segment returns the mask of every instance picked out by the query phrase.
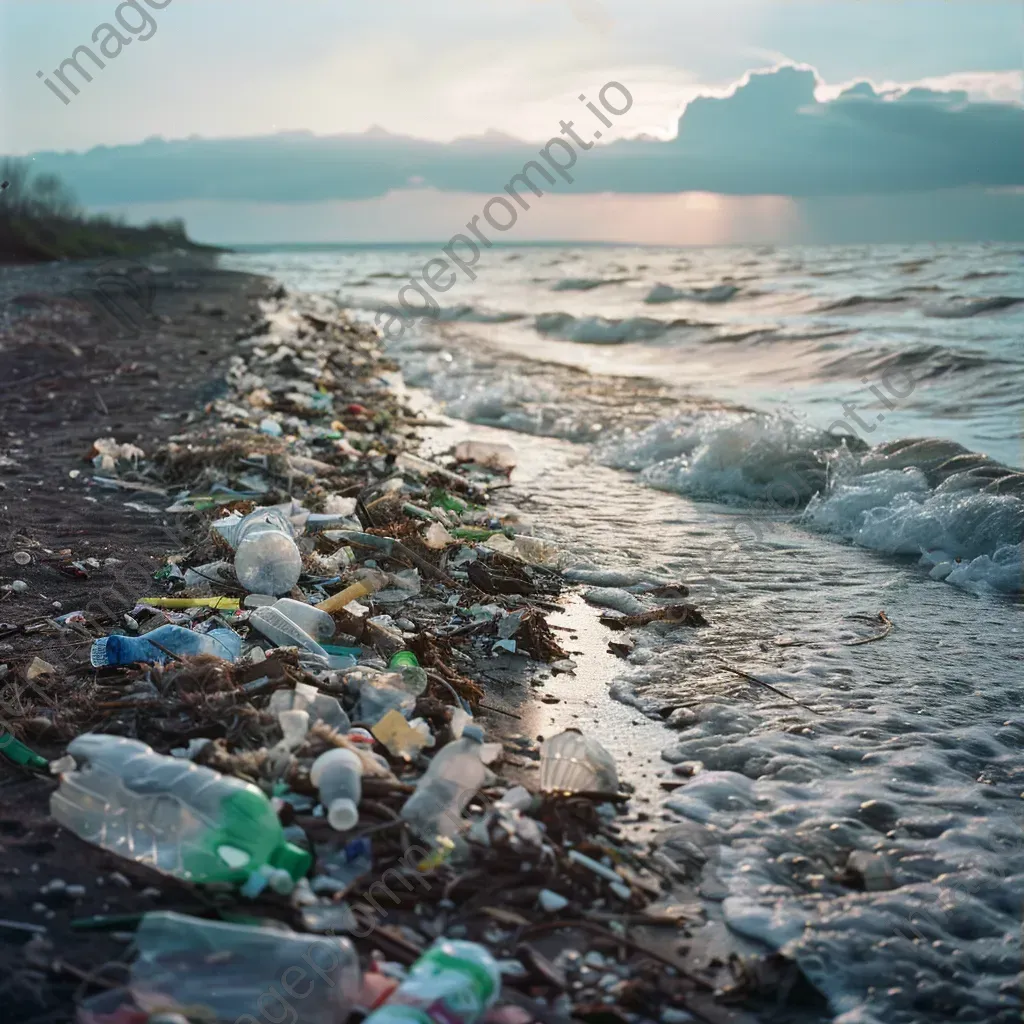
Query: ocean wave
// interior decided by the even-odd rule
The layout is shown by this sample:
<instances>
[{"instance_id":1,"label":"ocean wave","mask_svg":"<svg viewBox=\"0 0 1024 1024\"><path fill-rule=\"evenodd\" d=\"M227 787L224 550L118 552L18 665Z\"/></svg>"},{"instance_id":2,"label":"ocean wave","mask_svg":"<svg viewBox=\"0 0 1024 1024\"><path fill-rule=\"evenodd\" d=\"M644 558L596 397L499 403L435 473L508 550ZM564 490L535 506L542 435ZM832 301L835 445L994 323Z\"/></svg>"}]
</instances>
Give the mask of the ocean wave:
<instances>
[{"instance_id":1,"label":"ocean wave","mask_svg":"<svg viewBox=\"0 0 1024 1024\"><path fill-rule=\"evenodd\" d=\"M566 313L546 313L535 317L535 327L538 333L555 336L568 341L592 344L619 344L657 339L674 330L697 327L708 327L713 325L700 324L683 319L667 321L646 317L633 317L622 319L607 318L596 316L578 318Z\"/></svg>"},{"instance_id":2,"label":"ocean wave","mask_svg":"<svg viewBox=\"0 0 1024 1024\"><path fill-rule=\"evenodd\" d=\"M980 298L956 297L941 303L926 304L921 311L928 317L944 319L964 319L991 312L1001 311L1024 303L1024 298L1012 296L992 296Z\"/></svg>"},{"instance_id":3,"label":"ocean wave","mask_svg":"<svg viewBox=\"0 0 1024 1024\"><path fill-rule=\"evenodd\" d=\"M718 413L662 420L640 431L631 432L600 445L595 456L605 465L638 471L643 482L658 489L725 503L765 503L779 509L796 512L826 485L828 455L843 443L839 439L792 417L779 414Z\"/></svg>"},{"instance_id":4,"label":"ocean wave","mask_svg":"<svg viewBox=\"0 0 1024 1024\"><path fill-rule=\"evenodd\" d=\"M816 312L838 312L850 310L867 311L872 308L904 304L910 301L903 295L868 296L857 294L819 306Z\"/></svg>"},{"instance_id":5,"label":"ocean wave","mask_svg":"<svg viewBox=\"0 0 1024 1024\"><path fill-rule=\"evenodd\" d=\"M835 535L869 549L892 555L918 555L931 568L931 576L975 592L1015 593L1021 591L1024 530L1024 474L972 452L955 442L937 439L913 439L882 445L859 457L846 454L831 465L828 489L812 498L801 517L808 527Z\"/></svg>"},{"instance_id":6,"label":"ocean wave","mask_svg":"<svg viewBox=\"0 0 1024 1024\"><path fill-rule=\"evenodd\" d=\"M617 278L563 278L554 283L551 288L552 291L589 291L604 286L624 283L633 279L626 277Z\"/></svg>"},{"instance_id":7,"label":"ocean wave","mask_svg":"<svg viewBox=\"0 0 1024 1024\"><path fill-rule=\"evenodd\" d=\"M724 283L706 288L698 288L687 290L680 290L668 285L659 283L653 287L643 301L648 304L659 304L682 300L702 302L711 304L727 302L736 296L740 290L737 285L730 283Z\"/></svg>"},{"instance_id":8,"label":"ocean wave","mask_svg":"<svg viewBox=\"0 0 1024 1024\"><path fill-rule=\"evenodd\" d=\"M820 373L836 377L866 377L876 381L894 370L904 375L910 374L915 382L943 377L952 374L967 373L1006 362L978 349L954 349L939 345L919 345L914 347L895 350L884 348L863 348L844 351L820 365Z\"/></svg>"},{"instance_id":9,"label":"ocean wave","mask_svg":"<svg viewBox=\"0 0 1024 1024\"><path fill-rule=\"evenodd\" d=\"M956 442L932 438L908 438L870 448L852 438L839 438L786 415L718 413L674 417L605 441L595 448L595 458L605 465L638 472L641 481L651 487L725 504L768 505L775 511L797 515L804 526L886 554L922 557L932 576L977 593L1015 593L1021 591L1024 532L1024 473L1003 465Z\"/></svg>"},{"instance_id":10,"label":"ocean wave","mask_svg":"<svg viewBox=\"0 0 1024 1024\"><path fill-rule=\"evenodd\" d=\"M443 323L474 323L495 324L515 322L525 319L528 314L512 311L494 311L478 308L471 305L460 305L451 307L440 307L433 309L417 309L411 314L414 319L423 319ZM350 303L348 308L369 308L378 312L400 317L410 315L405 310L391 305L371 305Z\"/></svg>"}]
</instances>

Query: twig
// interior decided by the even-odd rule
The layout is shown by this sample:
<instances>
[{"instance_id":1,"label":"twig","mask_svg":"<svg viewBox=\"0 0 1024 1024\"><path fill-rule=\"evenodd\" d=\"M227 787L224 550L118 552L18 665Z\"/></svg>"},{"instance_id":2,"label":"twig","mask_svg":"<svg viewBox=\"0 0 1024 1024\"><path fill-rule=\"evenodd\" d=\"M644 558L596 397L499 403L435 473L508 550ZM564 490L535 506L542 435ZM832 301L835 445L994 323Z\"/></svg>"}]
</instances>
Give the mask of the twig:
<instances>
[{"instance_id":1,"label":"twig","mask_svg":"<svg viewBox=\"0 0 1024 1024\"><path fill-rule=\"evenodd\" d=\"M745 679L762 686L817 715L822 715L822 713L782 690L748 673L727 664L721 661L720 666Z\"/></svg>"},{"instance_id":2,"label":"twig","mask_svg":"<svg viewBox=\"0 0 1024 1024\"><path fill-rule=\"evenodd\" d=\"M503 715L517 720L521 720L521 716L480 702L478 702L477 707L483 710Z\"/></svg>"},{"instance_id":3,"label":"twig","mask_svg":"<svg viewBox=\"0 0 1024 1024\"><path fill-rule=\"evenodd\" d=\"M886 638L892 631L894 625L883 610L879 612L877 617L861 616L856 616L872 622L881 622L885 627L883 631L873 636L844 643L844 646L856 646L874 642Z\"/></svg>"}]
</instances>

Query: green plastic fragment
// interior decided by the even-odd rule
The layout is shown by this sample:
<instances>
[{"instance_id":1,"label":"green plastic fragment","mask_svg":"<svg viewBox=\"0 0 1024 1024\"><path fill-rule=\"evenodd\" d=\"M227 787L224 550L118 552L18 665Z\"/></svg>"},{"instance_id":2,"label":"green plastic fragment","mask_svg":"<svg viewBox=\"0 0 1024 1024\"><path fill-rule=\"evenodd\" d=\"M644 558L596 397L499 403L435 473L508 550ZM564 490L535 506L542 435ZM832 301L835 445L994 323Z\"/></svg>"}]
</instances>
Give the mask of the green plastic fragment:
<instances>
[{"instance_id":1,"label":"green plastic fragment","mask_svg":"<svg viewBox=\"0 0 1024 1024\"><path fill-rule=\"evenodd\" d=\"M19 741L11 734L4 732L0 732L0 751L10 760L16 764L44 771L48 770L49 762L44 758Z\"/></svg>"}]
</instances>

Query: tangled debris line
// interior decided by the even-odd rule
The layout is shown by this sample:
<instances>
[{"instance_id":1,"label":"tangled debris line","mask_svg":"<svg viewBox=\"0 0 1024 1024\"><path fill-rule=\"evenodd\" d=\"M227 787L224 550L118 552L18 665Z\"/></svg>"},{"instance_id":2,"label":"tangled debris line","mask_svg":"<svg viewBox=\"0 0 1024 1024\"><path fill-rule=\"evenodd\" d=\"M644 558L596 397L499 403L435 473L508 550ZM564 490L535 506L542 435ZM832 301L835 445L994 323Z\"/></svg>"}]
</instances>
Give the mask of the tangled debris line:
<instances>
[{"instance_id":1,"label":"tangled debris line","mask_svg":"<svg viewBox=\"0 0 1024 1024\"><path fill-rule=\"evenodd\" d=\"M92 601L81 610L0 627L0 638L19 645L0 677L1 750L25 770L60 776L51 811L67 831L175 882L182 912L139 913L128 975L112 983L53 954L42 931L31 933L35 963L82 978L81 1024L260 1019L260 1000L315 942L331 958L297 1016L330 1024L395 1000L425 1007L422 976L447 971L443 998L500 1024L574 1020L743 1021L743 1013L720 1005L778 981L752 978L740 964L701 975L677 948L686 918L672 908L689 869L623 834L615 818L627 799L608 751L573 729L538 743L524 736L489 744L477 716L486 708L478 664L497 652L572 666L545 617L573 579L557 546L488 511L488 491L506 483L515 455L502 446L465 442L444 462L417 456L412 417L381 376L389 367L376 335L309 299L302 306L278 296L255 332L238 339L222 393L151 459L138 447L100 438L88 454L94 485L118 489L171 518L171 550L151 586L131 607ZM652 610L626 591L592 590L586 599L614 609L600 620L615 630L706 625L682 586L650 586L646 595L671 602ZM513 757L539 769L539 785L529 789L502 779L502 766ZM86 585L102 565L67 555L58 568ZM50 764L30 748L33 742L67 754ZM108 928L113 923L91 918L82 928Z\"/></svg>"}]
</instances>

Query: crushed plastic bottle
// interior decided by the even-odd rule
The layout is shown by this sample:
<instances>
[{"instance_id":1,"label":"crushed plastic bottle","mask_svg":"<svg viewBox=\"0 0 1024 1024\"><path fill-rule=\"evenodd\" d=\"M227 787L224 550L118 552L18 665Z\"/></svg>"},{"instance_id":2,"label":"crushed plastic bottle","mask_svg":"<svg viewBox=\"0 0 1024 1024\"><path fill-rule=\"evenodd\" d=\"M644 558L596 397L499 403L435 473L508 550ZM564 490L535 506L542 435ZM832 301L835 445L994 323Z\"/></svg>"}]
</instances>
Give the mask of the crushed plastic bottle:
<instances>
[{"instance_id":1,"label":"crushed plastic bottle","mask_svg":"<svg viewBox=\"0 0 1024 1024\"><path fill-rule=\"evenodd\" d=\"M286 516L277 508L261 508L247 515L234 527L232 540L235 551L234 566L239 583L250 592L274 595L286 594L296 585L302 570L302 560L294 539L294 529Z\"/></svg>"},{"instance_id":2,"label":"crushed plastic bottle","mask_svg":"<svg viewBox=\"0 0 1024 1024\"><path fill-rule=\"evenodd\" d=\"M483 734L478 725L465 726L462 738L447 744L432 760L429 767L418 783L416 789L403 806L400 815L420 837L433 841L440 837L451 838L460 830L462 812L483 784L486 776L486 770L480 756Z\"/></svg>"},{"instance_id":3,"label":"crushed plastic bottle","mask_svg":"<svg viewBox=\"0 0 1024 1024\"><path fill-rule=\"evenodd\" d=\"M266 796L256 786L185 760L159 755L142 742L112 735L84 734L70 743L67 750L77 763L77 770L62 774L60 788L51 796L51 812L56 820L82 838L120 856L192 882L241 884L266 865L296 881L304 876L311 864L310 853L285 841L281 825Z\"/></svg>"},{"instance_id":4,"label":"crushed plastic bottle","mask_svg":"<svg viewBox=\"0 0 1024 1024\"><path fill-rule=\"evenodd\" d=\"M321 802L327 810L328 823L337 831L347 831L358 823L358 805L361 798L363 764L358 754L346 748L335 748L324 753L315 760L310 770L310 780L319 792Z\"/></svg>"},{"instance_id":5,"label":"crushed plastic bottle","mask_svg":"<svg viewBox=\"0 0 1024 1024\"><path fill-rule=\"evenodd\" d=\"M501 977L498 965L487 949L476 943L458 940L438 939L412 966L407 977L385 1003L365 1019L365 1024L477 1024L496 1001L500 993Z\"/></svg>"},{"instance_id":6,"label":"crushed plastic bottle","mask_svg":"<svg viewBox=\"0 0 1024 1024\"><path fill-rule=\"evenodd\" d=\"M597 741L572 728L543 742L541 746L540 777L540 787L542 791L567 793L584 792L618 792L618 780L616 764L613 756Z\"/></svg>"},{"instance_id":7,"label":"crushed plastic bottle","mask_svg":"<svg viewBox=\"0 0 1024 1024\"><path fill-rule=\"evenodd\" d=\"M214 655L234 663L241 654L241 639L232 629L220 628L202 633L179 626L167 624L141 636L134 637L115 635L96 639L91 647L90 660L94 667L131 664L139 662L163 664L178 656Z\"/></svg>"},{"instance_id":8,"label":"crushed plastic bottle","mask_svg":"<svg viewBox=\"0 0 1024 1024\"><path fill-rule=\"evenodd\" d=\"M278 994L282 988L299 1000L302 1024L335 1024L346 1019L359 1000L361 977L357 954L348 939L332 936L314 936L273 928L198 919L181 914L163 911L146 913L134 935L138 956L131 968L130 988L162 998L156 1001L189 1009L189 1019L215 1021L266 1021L270 1012L277 1020L284 1007L296 1014L289 1001Z\"/></svg>"},{"instance_id":9,"label":"crushed plastic bottle","mask_svg":"<svg viewBox=\"0 0 1024 1024\"><path fill-rule=\"evenodd\" d=\"M330 656L317 641L280 610L275 606L257 608L252 613L249 620L250 625L277 646L284 647L293 646L297 647L327 664L330 660Z\"/></svg>"}]
</instances>

